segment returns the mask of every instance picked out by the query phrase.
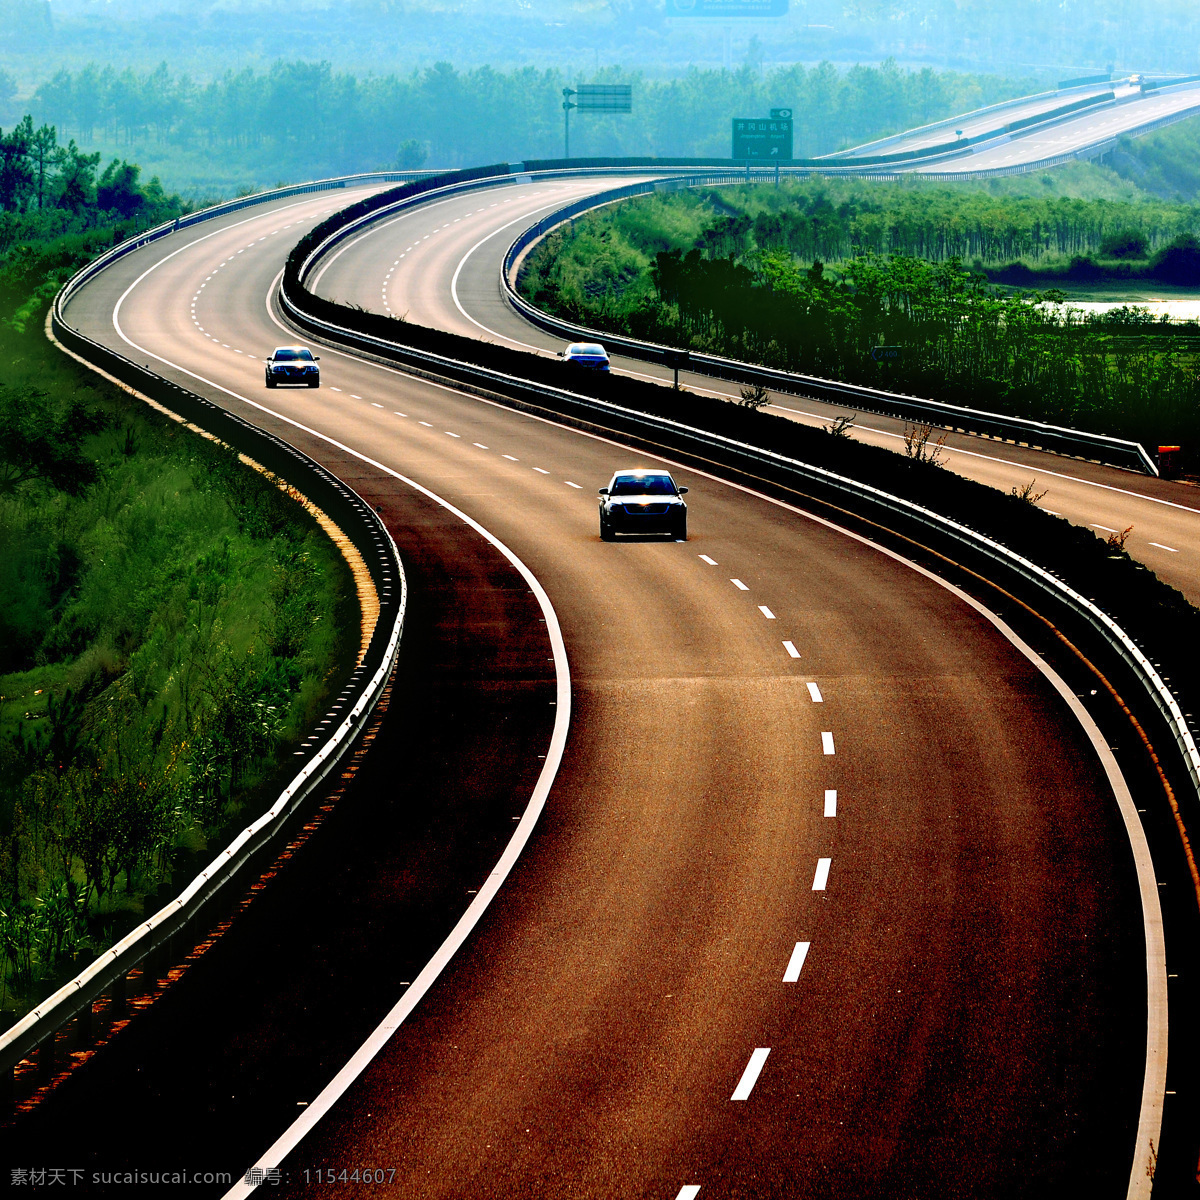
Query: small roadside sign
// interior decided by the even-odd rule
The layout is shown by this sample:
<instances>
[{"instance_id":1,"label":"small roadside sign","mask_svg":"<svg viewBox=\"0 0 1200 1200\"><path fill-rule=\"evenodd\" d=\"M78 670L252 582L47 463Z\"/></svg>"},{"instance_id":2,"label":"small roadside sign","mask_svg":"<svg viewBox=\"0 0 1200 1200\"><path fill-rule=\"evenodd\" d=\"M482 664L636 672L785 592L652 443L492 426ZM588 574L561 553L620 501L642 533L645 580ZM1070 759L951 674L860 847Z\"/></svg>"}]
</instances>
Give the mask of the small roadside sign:
<instances>
[{"instance_id":1,"label":"small roadside sign","mask_svg":"<svg viewBox=\"0 0 1200 1200\"><path fill-rule=\"evenodd\" d=\"M879 362L890 362L899 361L902 357L902 347L898 346L876 346L871 349L871 356L874 361Z\"/></svg>"},{"instance_id":2,"label":"small roadside sign","mask_svg":"<svg viewBox=\"0 0 1200 1200\"><path fill-rule=\"evenodd\" d=\"M793 139L793 122L791 118L735 118L732 123L732 156L733 160L788 161L792 159Z\"/></svg>"}]
</instances>

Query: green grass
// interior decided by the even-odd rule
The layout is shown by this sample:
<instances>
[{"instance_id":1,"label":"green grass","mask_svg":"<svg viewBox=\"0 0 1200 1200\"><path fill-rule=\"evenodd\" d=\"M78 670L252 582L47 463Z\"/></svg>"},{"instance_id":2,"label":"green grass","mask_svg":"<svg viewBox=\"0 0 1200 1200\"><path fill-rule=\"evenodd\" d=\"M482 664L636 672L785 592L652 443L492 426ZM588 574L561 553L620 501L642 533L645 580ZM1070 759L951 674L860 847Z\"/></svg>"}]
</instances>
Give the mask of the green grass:
<instances>
[{"instance_id":1,"label":"green grass","mask_svg":"<svg viewBox=\"0 0 1200 1200\"><path fill-rule=\"evenodd\" d=\"M93 376L48 345L37 328L19 332L0 328L0 357L8 384L0 402L52 408L80 402L106 425L83 441L83 456L98 466L98 479L75 495L35 482L0 498L0 859L0 1007L19 1014L156 903L159 894L187 877L214 846L272 801L291 770L291 750L351 671L358 647L358 608L353 578L337 549L305 511L237 458Z\"/></svg>"}]
</instances>

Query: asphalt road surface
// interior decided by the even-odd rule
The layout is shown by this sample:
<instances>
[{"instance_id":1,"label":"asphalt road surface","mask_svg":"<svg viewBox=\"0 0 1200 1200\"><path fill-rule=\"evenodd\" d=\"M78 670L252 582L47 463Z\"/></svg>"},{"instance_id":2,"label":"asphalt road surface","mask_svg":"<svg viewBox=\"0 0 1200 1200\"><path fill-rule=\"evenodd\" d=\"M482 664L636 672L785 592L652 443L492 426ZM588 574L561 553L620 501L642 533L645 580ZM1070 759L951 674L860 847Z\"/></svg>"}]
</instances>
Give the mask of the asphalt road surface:
<instances>
[{"instance_id":1,"label":"asphalt road surface","mask_svg":"<svg viewBox=\"0 0 1200 1200\"><path fill-rule=\"evenodd\" d=\"M984 145L976 152L951 162L915 167L914 173L970 172L1008 168L1065 154L1133 132L1153 123L1197 108L1200 103L1200 87L1189 86L1159 94L1131 90L1119 93L1117 105L1104 107L1021 136L1015 136L1009 143Z\"/></svg>"},{"instance_id":2,"label":"asphalt road surface","mask_svg":"<svg viewBox=\"0 0 1200 1200\"><path fill-rule=\"evenodd\" d=\"M89 333L292 440L380 505L404 557L415 604L391 708L360 776L321 830L168 995L12 1131L20 1154L137 1167L154 1160L241 1172L286 1128L384 1015L485 879L547 753L555 691L544 617L508 561L416 483L492 531L541 581L561 625L570 665L572 721L565 759L531 843L478 927L414 1013L281 1169L288 1188L344 1196L338 1173L372 1168L371 1194L445 1196L804 1196L1124 1196L1146 1060L1146 967L1138 884L1118 805L1089 737L1050 683L994 624L952 590L875 547L793 509L687 469L692 540L599 542L594 491L618 467L655 459L326 348L321 389L264 391L261 360L286 335L267 303L291 242L330 205L326 195L185 231L124 260L73 300L67 317ZM412 306L445 308L443 271L405 273ZM512 184L492 198L532 209L550 196ZM425 246L459 235L444 206ZM377 249L377 271L397 256Z\"/></svg>"},{"instance_id":3,"label":"asphalt road surface","mask_svg":"<svg viewBox=\"0 0 1200 1200\"><path fill-rule=\"evenodd\" d=\"M905 153L953 141L956 131L961 131L964 137L973 138L998 129L1004 125L1052 111L1071 103L1110 91L1114 85L1108 83L1071 89L1064 93L1050 92L1002 105L991 106L902 134L868 143L824 157L836 166L840 160L853 157Z\"/></svg>"}]
</instances>

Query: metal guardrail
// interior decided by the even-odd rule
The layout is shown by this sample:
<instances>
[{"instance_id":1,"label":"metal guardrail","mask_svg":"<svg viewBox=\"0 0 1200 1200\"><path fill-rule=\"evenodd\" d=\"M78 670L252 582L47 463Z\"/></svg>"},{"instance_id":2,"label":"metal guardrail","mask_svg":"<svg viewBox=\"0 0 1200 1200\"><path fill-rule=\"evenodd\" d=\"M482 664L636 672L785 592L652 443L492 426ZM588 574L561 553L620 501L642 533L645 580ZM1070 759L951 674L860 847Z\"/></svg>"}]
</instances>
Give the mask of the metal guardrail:
<instances>
[{"instance_id":1,"label":"metal guardrail","mask_svg":"<svg viewBox=\"0 0 1200 1200\"><path fill-rule=\"evenodd\" d=\"M688 368L708 375L814 397L855 408L992 436L1062 453L1094 459L1157 476L1159 472L1155 462L1140 443L1001 414L761 366L694 351L689 354ZM507 301L520 316L543 329L571 340L596 340L646 361L664 363L673 348L579 325L544 312L518 294L513 276L520 256L546 234L580 214L632 196L664 187L661 181L619 188L582 199L555 211L522 232L509 248L502 263L500 286ZM678 186L695 186L688 176L673 182Z\"/></svg>"},{"instance_id":2,"label":"metal guardrail","mask_svg":"<svg viewBox=\"0 0 1200 1200\"><path fill-rule=\"evenodd\" d=\"M110 253L72 277L57 296L49 319L56 337L73 352L244 453L305 495L334 521L362 554L379 599L380 612L371 640L344 690L306 739L296 756L305 760L299 771L266 812L244 829L173 899L0 1036L0 1071L8 1073L36 1052L53 1057L55 1035L75 1018L89 1015L93 1001L122 982L129 971L172 940L289 825L289 819L341 763L370 717L390 675L403 629L407 595L405 575L394 543L378 514L347 485L294 447L207 400L165 380L69 326L62 310L78 288L122 255ZM280 190L270 197L324 189L324 185ZM207 210L207 220L232 210L227 205Z\"/></svg>"},{"instance_id":3,"label":"metal guardrail","mask_svg":"<svg viewBox=\"0 0 1200 1200\"><path fill-rule=\"evenodd\" d=\"M538 406L587 414L597 426L622 431L638 431L662 445L697 453L711 461L714 451L722 453L722 461L798 480L810 481L913 520L1015 572L1045 596L1085 620L1132 674L1156 710L1180 756L1195 798L1200 801L1200 754L1180 706L1156 667L1128 634L1095 603L1048 570L992 538L918 504L856 480L782 454L665 418L558 388L541 385L499 371L411 347L327 321L306 310L304 300L308 293L292 294L281 286L279 297L284 312L299 327L344 346L374 354Z\"/></svg>"}]
</instances>

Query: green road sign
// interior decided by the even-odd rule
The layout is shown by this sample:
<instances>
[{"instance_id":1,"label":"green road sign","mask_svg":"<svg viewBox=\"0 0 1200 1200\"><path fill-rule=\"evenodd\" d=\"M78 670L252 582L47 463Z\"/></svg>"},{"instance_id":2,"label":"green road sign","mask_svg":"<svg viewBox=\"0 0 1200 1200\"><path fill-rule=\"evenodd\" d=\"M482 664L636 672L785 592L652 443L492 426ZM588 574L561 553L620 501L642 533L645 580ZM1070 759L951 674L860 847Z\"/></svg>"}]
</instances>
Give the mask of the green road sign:
<instances>
[{"instance_id":1,"label":"green road sign","mask_svg":"<svg viewBox=\"0 0 1200 1200\"><path fill-rule=\"evenodd\" d=\"M789 118L782 119L760 118L751 119L735 118L732 124L732 159L739 161L750 160L768 162L786 161L792 159L793 139L793 121Z\"/></svg>"},{"instance_id":2,"label":"green road sign","mask_svg":"<svg viewBox=\"0 0 1200 1200\"><path fill-rule=\"evenodd\" d=\"M574 92L575 106L581 111L586 110L616 112L631 112L631 85L580 84Z\"/></svg>"}]
</instances>

